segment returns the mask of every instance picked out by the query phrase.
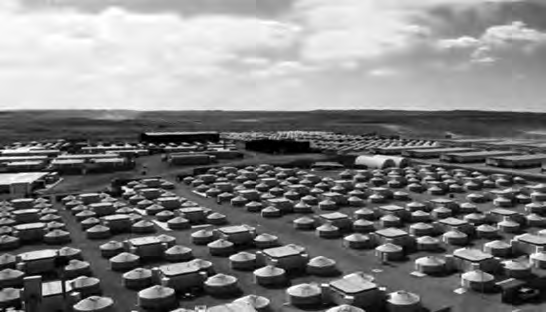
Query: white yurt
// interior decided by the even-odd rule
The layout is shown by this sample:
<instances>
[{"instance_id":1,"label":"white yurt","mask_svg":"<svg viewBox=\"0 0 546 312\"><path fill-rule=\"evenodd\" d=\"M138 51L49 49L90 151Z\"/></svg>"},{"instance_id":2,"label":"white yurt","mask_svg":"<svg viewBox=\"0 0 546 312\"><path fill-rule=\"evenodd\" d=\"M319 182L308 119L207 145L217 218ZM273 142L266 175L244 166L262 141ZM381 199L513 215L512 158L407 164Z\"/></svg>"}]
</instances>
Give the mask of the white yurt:
<instances>
[{"instance_id":1,"label":"white yurt","mask_svg":"<svg viewBox=\"0 0 546 312\"><path fill-rule=\"evenodd\" d=\"M14 255L7 253L3 253L5 254L0 255L0 270L7 269L5 268L10 268L15 269L16 267L17 261L17 257Z\"/></svg>"},{"instance_id":2,"label":"white yurt","mask_svg":"<svg viewBox=\"0 0 546 312\"><path fill-rule=\"evenodd\" d=\"M254 244L257 248L262 249L264 249L274 247L279 245L279 240L277 236L270 234L266 233L262 233L254 238Z\"/></svg>"},{"instance_id":3,"label":"white yurt","mask_svg":"<svg viewBox=\"0 0 546 312\"><path fill-rule=\"evenodd\" d=\"M495 280L494 276L490 274L480 270L472 270L474 271L469 271L461 275L461 286L465 288L480 292L486 292L490 291L494 288L495 284Z\"/></svg>"},{"instance_id":4,"label":"white yurt","mask_svg":"<svg viewBox=\"0 0 546 312\"><path fill-rule=\"evenodd\" d=\"M441 243L439 239L434 237L428 236L421 236L423 237L418 237L416 240L417 245L417 249L421 251L436 251L440 249L441 247Z\"/></svg>"},{"instance_id":5,"label":"white yurt","mask_svg":"<svg viewBox=\"0 0 546 312\"><path fill-rule=\"evenodd\" d=\"M89 262L76 259L69 260L69 264L64 267L64 274L66 278L71 279L75 278L79 276L88 276L92 275L91 267Z\"/></svg>"},{"instance_id":6,"label":"white yurt","mask_svg":"<svg viewBox=\"0 0 546 312\"><path fill-rule=\"evenodd\" d=\"M146 220L142 220L135 223L131 226L131 231L138 234L153 233L155 232L155 226L153 222Z\"/></svg>"},{"instance_id":7,"label":"white yurt","mask_svg":"<svg viewBox=\"0 0 546 312\"><path fill-rule=\"evenodd\" d=\"M126 288L139 290L148 287L152 286L152 271L148 269L142 268L137 268L123 274L122 279L122 283Z\"/></svg>"},{"instance_id":8,"label":"white yurt","mask_svg":"<svg viewBox=\"0 0 546 312\"><path fill-rule=\"evenodd\" d=\"M336 261L332 259L321 256L317 256L317 257L310 259L307 264L306 269L307 273L312 275L319 276L330 276L335 275L339 273L336 266Z\"/></svg>"},{"instance_id":9,"label":"white yurt","mask_svg":"<svg viewBox=\"0 0 546 312\"><path fill-rule=\"evenodd\" d=\"M467 234L461 231L455 229L444 233L442 236L442 240L446 243L450 245L463 246L467 244L468 244L469 239Z\"/></svg>"},{"instance_id":10,"label":"white yurt","mask_svg":"<svg viewBox=\"0 0 546 312\"><path fill-rule=\"evenodd\" d=\"M280 286L286 284L287 280L286 276L286 272L284 269L270 265L254 270L254 275L255 283L264 286Z\"/></svg>"},{"instance_id":11,"label":"white yurt","mask_svg":"<svg viewBox=\"0 0 546 312\"><path fill-rule=\"evenodd\" d=\"M255 269L256 265L256 255L248 252L243 251L238 253L237 253L229 257L230 262L230 266L232 269L239 270L251 270Z\"/></svg>"},{"instance_id":12,"label":"white yurt","mask_svg":"<svg viewBox=\"0 0 546 312\"><path fill-rule=\"evenodd\" d=\"M169 229L176 230L182 230L191 228L191 225L189 221L185 218L181 216L177 216L167 221L167 225Z\"/></svg>"},{"instance_id":13,"label":"white yurt","mask_svg":"<svg viewBox=\"0 0 546 312\"><path fill-rule=\"evenodd\" d=\"M305 284L301 284L289 287L286 292L288 299L288 303L296 307L305 307L316 306L322 304L322 291L319 285L315 284L307 284L303 283Z\"/></svg>"},{"instance_id":14,"label":"white yurt","mask_svg":"<svg viewBox=\"0 0 546 312\"><path fill-rule=\"evenodd\" d=\"M330 308L331 309L326 310L326 312L366 312L362 309L351 305L345 304L343 304L338 306Z\"/></svg>"},{"instance_id":15,"label":"white yurt","mask_svg":"<svg viewBox=\"0 0 546 312\"><path fill-rule=\"evenodd\" d=\"M208 229L202 229L192 233L191 236L192 243L196 245L206 245L214 240L214 234L212 230Z\"/></svg>"},{"instance_id":16,"label":"white yurt","mask_svg":"<svg viewBox=\"0 0 546 312\"><path fill-rule=\"evenodd\" d=\"M21 306L22 300L21 295L21 289L8 287L0 290L0 308L16 307Z\"/></svg>"},{"instance_id":17,"label":"white yurt","mask_svg":"<svg viewBox=\"0 0 546 312\"><path fill-rule=\"evenodd\" d=\"M99 278L94 277L80 276L69 282L72 289L80 293L82 298L84 298L95 295L100 295L102 291Z\"/></svg>"},{"instance_id":18,"label":"white yurt","mask_svg":"<svg viewBox=\"0 0 546 312\"><path fill-rule=\"evenodd\" d=\"M233 254L235 251L234 243L233 243L228 240L221 238L219 239L214 241L208 244L207 245L210 255L214 256L227 257Z\"/></svg>"},{"instance_id":19,"label":"white yurt","mask_svg":"<svg viewBox=\"0 0 546 312\"><path fill-rule=\"evenodd\" d=\"M376 230L374 222L364 219L358 219L354 221L352 226L354 231L358 233L370 233L375 231Z\"/></svg>"},{"instance_id":20,"label":"white yurt","mask_svg":"<svg viewBox=\"0 0 546 312\"><path fill-rule=\"evenodd\" d=\"M217 212L213 212L206 217L206 221L208 224L215 225L223 225L227 223L228 222L227 219L226 215Z\"/></svg>"},{"instance_id":21,"label":"white yurt","mask_svg":"<svg viewBox=\"0 0 546 312\"><path fill-rule=\"evenodd\" d=\"M240 303L251 306L253 308L257 311L260 312L265 312L270 311L270 300L267 298L263 296L252 295L248 295L235 300L234 299L234 303Z\"/></svg>"},{"instance_id":22,"label":"white yurt","mask_svg":"<svg viewBox=\"0 0 546 312\"><path fill-rule=\"evenodd\" d=\"M415 260L415 266L416 270L422 273L431 275L444 273L446 270L446 260L442 258L434 256L425 256L427 257L422 257Z\"/></svg>"},{"instance_id":23,"label":"white yurt","mask_svg":"<svg viewBox=\"0 0 546 312\"><path fill-rule=\"evenodd\" d=\"M142 290L138 292L138 306L146 310L164 311L168 311L177 307L178 305L178 300L177 300L175 291L173 288L155 285L148 288Z\"/></svg>"},{"instance_id":24,"label":"white yurt","mask_svg":"<svg viewBox=\"0 0 546 312\"><path fill-rule=\"evenodd\" d=\"M499 240L489 242L485 243L483 248L485 252L490 254L496 257L505 258L510 257L512 254L512 248L511 244L505 241Z\"/></svg>"},{"instance_id":25,"label":"white yurt","mask_svg":"<svg viewBox=\"0 0 546 312\"><path fill-rule=\"evenodd\" d=\"M188 247L180 245L175 245L165 250L164 255L165 260L166 260L170 262L183 262L191 260L194 258L192 249Z\"/></svg>"},{"instance_id":26,"label":"white yurt","mask_svg":"<svg viewBox=\"0 0 546 312\"><path fill-rule=\"evenodd\" d=\"M214 296L220 296L233 295L239 293L238 279L233 276L220 273L212 276L207 279L204 283L205 290L209 295Z\"/></svg>"},{"instance_id":27,"label":"white yurt","mask_svg":"<svg viewBox=\"0 0 546 312\"><path fill-rule=\"evenodd\" d=\"M485 224L483 224L476 227L476 233L479 238L494 239L498 237L499 236L499 232L498 228L491 225Z\"/></svg>"},{"instance_id":28,"label":"white yurt","mask_svg":"<svg viewBox=\"0 0 546 312\"><path fill-rule=\"evenodd\" d=\"M131 253L125 252L123 252L109 259L110 266L113 271L125 271L130 270L135 268L139 265L140 261L140 257L137 255Z\"/></svg>"},{"instance_id":29,"label":"white yurt","mask_svg":"<svg viewBox=\"0 0 546 312\"><path fill-rule=\"evenodd\" d=\"M531 262L525 261L508 260L502 263L505 275L511 278L522 279L526 279L532 275L532 270L533 266Z\"/></svg>"},{"instance_id":30,"label":"white yurt","mask_svg":"<svg viewBox=\"0 0 546 312\"><path fill-rule=\"evenodd\" d=\"M359 233L354 233L344 237L344 245L352 249L363 249L372 248L373 246L373 242L369 236Z\"/></svg>"},{"instance_id":31,"label":"white yurt","mask_svg":"<svg viewBox=\"0 0 546 312\"><path fill-rule=\"evenodd\" d=\"M530 255L529 259L534 267L537 268L542 269L546 269L546 250L545 252L542 248L538 248L540 249Z\"/></svg>"},{"instance_id":32,"label":"white yurt","mask_svg":"<svg viewBox=\"0 0 546 312\"><path fill-rule=\"evenodd\" d=\"M109 259L110 258L124 251L124 244L118 241L109 241L109 242L102 244L99 248L101 252L102 257Z\"/></svg>"},{"instance_id":33,"label":"white yurt","mask_svg":"<svg viewBox=\"0 0 546 312\"><path fill-rule=\"evenodd\" d=\"M315 229L316 220L310 217L305 216L303 217L298 218L292 221L295 229L304 230L310 230Z\"/></svg>"},{"instance_id":34,"label":"white yurt","mask_svg":"<svg viewBox=\"0 0 546 312\"><path fill-rule=\"evenodd\" d=\"M114 312L114 300L108 297L92 296L79 301L72 307L75 312Z\"/></svg>"},{"instance_id":35,"label":"white yurt","mask_svg":"<svg viewBox=\"0 0 546 312\"><path fill-rule=\"evenodd\" d=\"M386 243L375 248L376 254L380 259L388 261L395 261L402 260L404 257L404 251L402 247L391 243Z\"/></svg>"},{"instance_id":36,"label":"white yurt","mask_svg":"<svg viewBox=\"0 0 546 312\"><path fill-rule=\"evenodd\" d=\"M405 291L397 291L387 295L387 312L418 312L422 311L421 299L418 295Z\"/></svg>"},{"instance_id":37,"label":"white yurt","mask_svg":"<svg viewBox=\"0 0 546 312\"><path fill-rule=\"evenodd\" d=\"M104 225L98 224L86 230L86 237L89 239L104 239L108 238L112 236L110 229L110 228Z\"/></svg>"},{"instance_id":38,"label":"white yurt","mask_svg":"<svg viewBox=\"0 0 546 312\"><path fill-rule=\"evenodd\" d=\"M370 208L361 208L359 209L353 213L354 217L358 219L375 220L377 215L375 211L376 210L374 210Z\"/></svg>"},{"instance_id":39,"label":"white yurt","mask_svg":"<svg viewBox=\"0 0 546 312\"><path fill-rule=\"evenodd\" d=\"M25 275L25 273L15 269L7 268L0 271L0 288L4 288L11 287L21 288L23 285L23 279Z\"/></svg>"},{"instance_id":40,"label":"white yurt","mask_svg":"<svg viewBox=\"0 0 546 312\"><path fill-rule=\"evenodd\" d=\"M316 234L318 237L330 239L332 238L336 238L340 237L341 234L339 228L328 222L316 228Z\"/></svg>"}]
</instances>

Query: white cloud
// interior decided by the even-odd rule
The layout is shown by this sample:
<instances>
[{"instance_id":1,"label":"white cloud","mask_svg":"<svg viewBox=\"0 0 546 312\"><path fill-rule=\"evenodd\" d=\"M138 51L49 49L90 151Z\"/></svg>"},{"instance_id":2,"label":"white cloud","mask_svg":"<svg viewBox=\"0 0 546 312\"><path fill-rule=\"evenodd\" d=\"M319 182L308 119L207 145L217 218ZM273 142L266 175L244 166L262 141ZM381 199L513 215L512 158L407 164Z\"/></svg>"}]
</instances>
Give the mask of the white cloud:
<instances>
[{"instance_id":1,"label":"white cloud","mask_svg":"<svg viewBox=\"0 0 546 312\"><path fill-rule=\"evenodd\" d=\"M392 68L388 68L386 67L384 68L378 68L370 70L368 73L369 76L381 78L384 77L389 77L398 76L402 74L400 70Z\"/></svg>"},{"instance_id":2,"label":"white cloud","mask_svg":"<svg viewBox=\"0 0 546 312\"><path fill-rule=\"evenodd\" d=\"M113 8L94 14L65 10L31 11L19 10L17 6L3 0L0 6L0 106L23 102L34 107L69 107L75 105L92 105L96 102L131 106L130 101L137 102L139 108L145 108L146 102L153 109L155 101L169 102L171 106L180 104L180 97L191 98L194 93L196 101L219 102L216 95L221 98L231 95L235 83L239 83L236 69L225 65L243 58L251 58L262 49L272 53L290 48L299 36L299 28L292 24L249 17L213 15L204 15L186 18L173 14L139 14L119 8ZM196 88L192 79L208 78L206 83ZM192 103L192 108L202 108L198 103Z\"/></svg>"},{"instance_id":3,"label":"white cloud","mask_svg":"<svg viewBox=\"0 0 546 312\"><path fill-rule=\"evenodd\" d=\"M529 53L533 52L537 47L546 43L546 33L530 28L521 21L516 21L510 24L492 26L485 30L483 34L477 38L467 36L451 39L445 39L439 40L436 44L438 48L446 50L453 49L471 49L470 60L472 63L483 64L490 64L496 62L504 53L512 51L521 51Z\"/></svg>"}]
</instances>

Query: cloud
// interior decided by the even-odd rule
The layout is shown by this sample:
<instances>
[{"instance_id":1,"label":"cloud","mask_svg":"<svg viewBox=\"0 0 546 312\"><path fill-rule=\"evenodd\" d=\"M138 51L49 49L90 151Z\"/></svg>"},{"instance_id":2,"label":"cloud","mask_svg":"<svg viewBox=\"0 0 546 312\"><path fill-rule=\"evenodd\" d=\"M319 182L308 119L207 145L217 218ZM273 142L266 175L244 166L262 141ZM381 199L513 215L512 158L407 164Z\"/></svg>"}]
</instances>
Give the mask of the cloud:
<instances>
[{"instance_id":1,"label":"cloud","mask_svg":"<svg viewBox=\"0 0 546 312\"><path fill-rule=\"evenodd\" d=\"M240 73L228 65L233 62L256 55L263 49L273 54L291 48L299 34L299 28L293 24L253 17L221 15L202 15L184 18L177 14L163 13L147 14L130 12L122 8L113 7L98 13L88 13L64 9L41 11L24 10L14 2L3 0L0 9L0 101L1 105L12 105L23 102L34 107L70 107L82 105L112 105L115 101L124 106L133 101L142 109L158 100L167 103L171 108L181 102L180 97L190 99L195 94L195 101L217 103L216 94L220 97L230 96L237 88L234 83L246 84L237 77ZM187 108L201 108L200 103L192 103ZM206 78L206 83L196 87L195 82Z\"/></svg>"},{"instance_id":2,"label":"cloud","mask_svg":"<svg viewBox=\"0 0 546 312\"><path fill-rule=\"evenodd\" d=\"M381 78L386 77L392 77L401 75L402 73L401 71L397 69L384 67L385 68L378 68L370 70L368 73L369 76Z\"/></svg>"},{"instance_id":3,"label":"cloud","mask_svg":"<svg viewBox=\"0 0 546 312\"><path fill-rule=\"evenodd\" d=\"M437 47L442 50L459 49L470 49L471 63L488 64L495 62L505 53L515 51L532 52L538 47L546 43L546 33L535 29L530 28L524 23L520 21L516 21L505 25L495 25L487 28L481 36L477 38L467 36L451 39L442 39L437 42Z\"/></svg>"}]
</instances>

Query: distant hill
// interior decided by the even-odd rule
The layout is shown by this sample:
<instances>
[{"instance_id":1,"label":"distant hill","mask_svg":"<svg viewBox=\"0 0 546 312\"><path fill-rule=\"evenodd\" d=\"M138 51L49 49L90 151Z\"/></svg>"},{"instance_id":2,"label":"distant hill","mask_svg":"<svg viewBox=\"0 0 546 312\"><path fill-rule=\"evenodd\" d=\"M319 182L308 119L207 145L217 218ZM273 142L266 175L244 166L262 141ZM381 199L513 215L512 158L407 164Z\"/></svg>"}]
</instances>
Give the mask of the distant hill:
<instances>
[{"instance_id":1,"label":"distant hill","mask_svg":"<svg viewBox=\"0 0 546 312\"><path fill-rule=\"evenodd\" d=\"M125 110L49 110L35 111L0 111L0 142L22 141L57 138L75 138L103 140L136 140L139 133L143 131L171 131L182 130L186 131L201 130L234 131L319 130L352 133L367 133L374 132L415 137L441 138L448 134L458 137L469 137L546 138L546 113L487 112L483 111L433 111L353 110L349 111L323 110L304 112L220 111L158 111L144 112Z\"/></svg>"}]
</instances>

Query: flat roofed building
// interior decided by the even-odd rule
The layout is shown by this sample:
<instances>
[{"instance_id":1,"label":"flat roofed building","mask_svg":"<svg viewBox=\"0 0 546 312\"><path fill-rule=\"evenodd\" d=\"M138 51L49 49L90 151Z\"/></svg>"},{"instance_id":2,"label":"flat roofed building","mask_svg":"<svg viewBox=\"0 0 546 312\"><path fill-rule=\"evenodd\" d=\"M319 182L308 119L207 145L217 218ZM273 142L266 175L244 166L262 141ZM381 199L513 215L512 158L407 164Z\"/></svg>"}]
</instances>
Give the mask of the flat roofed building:
<instances>
[{"instance_id":1,"label":"flat roofed building","mask_svg":"<svg viewBox=\"0 0 546 312\"><path fill-rule=\"evenodd\" d=\"M446 257L447 262L449 267L453 267L458 270L464 272L479 269L487 272L491 272L498 268L500 262L493 255L474 248L462 248L454 250L452 257Z\"/></svg>"},{"instance_id":2,"label":"flat roofed building","mask_svg":"<svg viewBox=\"0 0 546 312\"><path fill-rule=\"evenodd\" d=\"M51 174L47 172L20 172L18 173L0 173L0 188L1 192L7 193L23 197L31 194L33 190L44 187L46 183L47 177Z\"/></svg>"},{"instance_id":3,"label":"flat roofed building","mask_svg":"<svg viewBox=\"0 0 546 312\"><path fill-rule=\"evenodd\" d=\"M382 297L378 285L373 282L365 275L359 272L347 275L340 279L332 281L328 284L329 288L329 296L332 302L338 305L347 304L362 308L374 307Z\"/></svg>"},{"instance_id":4,"label":"flat roofed building","mask_svg":"<svg viewBox=\"0 0 546 312\"><path fill-rule=\"evenodd\" d=\"M381 229L371 233L370 237L379 245L390 243L406 248L410 247L414 244L415 240L409 235L409 233L401 229L395 228L388 228L384 229Z\"/></svg>"},{"instance_id":5,"label":"flat roofed building","mask_svg":"<svg viewBox=\"0 0 546 312\"><path fill-rule=\"evenodd\" d=\"M491 157L510 156L521 155L520 153L513 151L478 151L476 152L450 153L441 154L440 159L444 161L456 163L468 163L481 162L485 162L487 158Z\"/></svg>"},{"instance_id":6,"label":"flat roofed building","mask_svg":"<svg viewBox=\"0 0 546 312\"><path fill-rule=\"evenodd\" d=\"M261 251L256 252L257 262L267 264L274 265L286 270L304 270L309 258L304 247L299 246L297 245L291 244L278 247L271 248L265 249Z\"/></svg>"},{"instance_id":7,"label":"flat roofed building","mask_svg":"<svg viewBox=\"0 0 546 312\"><path fill-rule=\"evenodd\" d=\"M419 158L436 158L445 153L468 152L477 151L473 148L459 147L445 147L447 148L424 149L419 149L407 150L402 152L402 156L408 157Z\"/></svg>"},{"instance_id":8,"label":"flat roofed building","mask_svg":"<svg viewBox=\"0 0 546 312\"><path fill-rule=\"evenodd\" d=\"M486 159L486 164L492 166L508 168L520 168L541 167L542 163L546 162L546 154L531 154L529 155L518 155L508 156L490 157Z\"/></svg>"},{"instance_id":9,"label":"flat roofed building","mask_svg":"<svg viewBox=\"0 0 546 312\"><path fill-rule=\"evenodd\" d=\"M546 236L538 235L527 233L513 237L515 238L511 242L512 248L513 246L514 251L529 254L531 254L546 248Z\"/></svg>"},{"instance_id":10,"label":"flat roofed building","mask_svg":"<svg viewBox=\"0 0 546 312\"><path fill-rule=\"evenodd\" d=\"M145 132L140 135L140 140L144 142L160 144L158 143L179 143L186 142L190 143L197 142L216 142L220 141L220 136L219 132L213 131L202 131L198 132Z\"/></svg>"}]
</instances>

